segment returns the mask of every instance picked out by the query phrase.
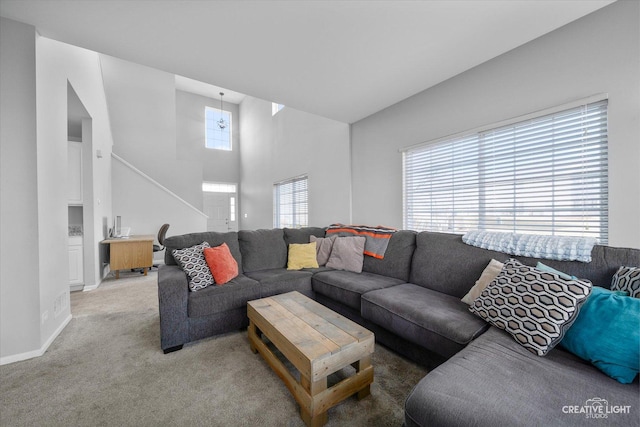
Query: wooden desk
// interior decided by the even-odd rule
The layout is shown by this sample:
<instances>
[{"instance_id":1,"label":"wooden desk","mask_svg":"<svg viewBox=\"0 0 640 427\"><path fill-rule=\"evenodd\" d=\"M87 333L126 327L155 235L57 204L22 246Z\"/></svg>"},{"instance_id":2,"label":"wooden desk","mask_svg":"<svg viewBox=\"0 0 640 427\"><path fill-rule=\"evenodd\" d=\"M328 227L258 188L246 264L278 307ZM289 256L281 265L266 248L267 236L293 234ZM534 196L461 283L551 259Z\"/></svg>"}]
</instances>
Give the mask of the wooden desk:
<instances>
[{"instance_id":1,"label":"wooden desk","mask_svg":"<svg viewBox=\"0 0 640 427\"><path fill-rule=\"evenodd\" d=\"M101 243L110 245L110 258L109 262L111 270L115 270L116 275L116 279L119 279L119 270L126 269L143 268L146 276L148 270L153 264L153 244L155 236L151 235L133 235L126 238L112 238L103 240Z\"/></svg>"}]
</instances>

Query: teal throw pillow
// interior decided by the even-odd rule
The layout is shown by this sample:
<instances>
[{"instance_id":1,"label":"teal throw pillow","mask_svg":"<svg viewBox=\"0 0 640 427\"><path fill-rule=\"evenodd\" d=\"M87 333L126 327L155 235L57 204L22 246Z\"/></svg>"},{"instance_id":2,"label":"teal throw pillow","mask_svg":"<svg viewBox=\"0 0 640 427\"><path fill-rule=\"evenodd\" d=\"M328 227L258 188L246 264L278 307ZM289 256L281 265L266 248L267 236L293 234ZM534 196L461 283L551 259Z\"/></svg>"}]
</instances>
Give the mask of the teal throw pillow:
<instances>
[{"instance_id":1,"label":"teal throw pillow","mask_svg":"<svg viewBox=\"0 0 640 427\"><path fill-rule=\"evenodd\" d=\"M578 278L575 276L573 276L560 271L553 268L542 263L543 262L538 262L536 266L537 269L542 271L559 275L562 278L566 280L575 280Z\"/></svg>"},{"instance_id":2,"label":"teal throw pillow","mask_svg":"<svg viewBox=\"0 0 640 427\"><path fill-rule=\"evenodd\" d=\"M622 295L600 287L594 286L590 295L584 303L576 320L566 333L560 345L572 353L590 362L609 376L624 384L631 383L640 370L640 299Z\"/></svg>"}]
</instances>

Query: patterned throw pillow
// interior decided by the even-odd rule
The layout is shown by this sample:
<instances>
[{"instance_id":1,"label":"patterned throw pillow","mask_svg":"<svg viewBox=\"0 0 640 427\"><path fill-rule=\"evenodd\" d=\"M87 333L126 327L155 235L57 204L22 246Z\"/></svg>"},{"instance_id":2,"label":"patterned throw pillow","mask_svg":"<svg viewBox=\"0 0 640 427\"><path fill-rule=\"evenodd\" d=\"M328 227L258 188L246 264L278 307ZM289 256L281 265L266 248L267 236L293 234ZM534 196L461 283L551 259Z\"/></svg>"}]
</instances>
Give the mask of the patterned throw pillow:
<instances>
[{"instance_id":1,"label":"patterned throw pillow","mask_svg":"<svg viewBox=\"0 0 640 427\"><path fill-rule=\"evenodd\" d=\"M621 266L614 275L612 280L611 289L621 291L628 292L631 297L640 298L640 267L629 267Z\"/></svg>"},{"instance_id":2,"label":"patterned throw pillow","mask_svg":"<svg viewBox=\"0 0 640 427\"><path fill-rule=\"evenodd\" d=\"M565 332L575 320L580 306L587 298L591 290L591 283L583 280L565 280L555 273L544 272L522 264L514 259L510 259L495 280L490 283L470 307L470 311L481 317L493 325L510 333L523 347L540 356L546 355L564 336Z\"/></svg>"},{"instance_id":3,"label":"patterned throw pillow","mask_svg":"<svg viewBox=\"0 0 640 427\"><path fill-rule=\"evenodd\" d=\"M210 247L207 241L203 243L187 248L173 250L172 253L175 260L182 268L188 276L188 283L191 291L195 291L203 289L210 285L214 284L214 280L208 265L203 254L203 250Z\"/></svg>"}]
</instances>

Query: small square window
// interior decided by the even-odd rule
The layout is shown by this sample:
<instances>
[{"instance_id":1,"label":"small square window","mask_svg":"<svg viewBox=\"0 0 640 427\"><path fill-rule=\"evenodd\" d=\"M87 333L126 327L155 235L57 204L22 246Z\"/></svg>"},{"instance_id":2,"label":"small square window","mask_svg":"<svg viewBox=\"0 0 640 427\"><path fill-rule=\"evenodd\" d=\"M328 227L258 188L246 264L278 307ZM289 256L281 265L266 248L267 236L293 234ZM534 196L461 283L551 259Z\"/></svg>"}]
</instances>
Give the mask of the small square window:
<instances>
[{"instance_id":1,"label":"small square window","mask_svg":"<svg viewBox=\"0 0 640 427\"><path fill-rule=\"evenodd\" d=\"M205 107L205 146L206 148L230 151L232 150L232 117L230 112L210 107Z\"/></svg>"},{"instance_id":2,"label":"small square window","mask_svg":"<svg viewBox=\"0 0 640 427\"><path fill-rule=\"evenodd\" d=\"M276 114L286 106L282 105L284 104L272 103L272 116L274 116Z\"/></svg>"}]
</instances>

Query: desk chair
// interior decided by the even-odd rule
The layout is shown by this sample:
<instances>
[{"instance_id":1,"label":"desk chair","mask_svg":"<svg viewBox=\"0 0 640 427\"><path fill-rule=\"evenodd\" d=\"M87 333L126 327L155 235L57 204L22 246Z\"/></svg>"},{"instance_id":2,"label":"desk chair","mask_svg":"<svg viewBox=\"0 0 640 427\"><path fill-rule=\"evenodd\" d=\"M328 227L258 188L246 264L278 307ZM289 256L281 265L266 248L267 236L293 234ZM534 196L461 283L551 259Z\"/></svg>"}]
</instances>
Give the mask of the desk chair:
<instances>
[{"instance_id":1,"label":"desk chair","mask_svg":"<svg viewBox=\"0 0 640 427\"><path fill-rule=\"evenodd\" d=\"M153 252L159 252L164 250L165 249L164 244L164 240L166 236L167 231L170 226L169 224L164 224L160 227L157 238L159 244L158 245L154 244L153 247ZM154 264L152 267L159 268L157 267L159 266Z\"/></svg>"}]
</instances>

